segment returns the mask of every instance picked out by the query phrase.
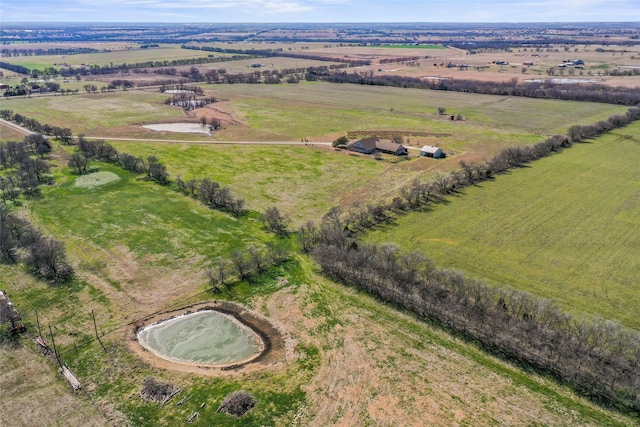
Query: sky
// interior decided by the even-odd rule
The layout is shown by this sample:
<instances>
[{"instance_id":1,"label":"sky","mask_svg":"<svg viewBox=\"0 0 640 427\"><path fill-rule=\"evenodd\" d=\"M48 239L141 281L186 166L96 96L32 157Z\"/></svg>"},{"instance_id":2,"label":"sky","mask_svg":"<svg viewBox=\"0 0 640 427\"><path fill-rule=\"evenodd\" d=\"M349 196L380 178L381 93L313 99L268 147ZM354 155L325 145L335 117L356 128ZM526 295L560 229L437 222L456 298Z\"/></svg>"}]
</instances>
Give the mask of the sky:
<instances>
[{"instance_id":1,"label":"sky","mask_svg":"<svg viewBox=\"0 0 640 427\"><path fill-rule=\"evenodd\" d=\"M622 22L640 22L640 0L375 0L113 0L0 0L0 28L3 22L194 22L218 23L339 22Z\"/></svg>"}]
</instances>

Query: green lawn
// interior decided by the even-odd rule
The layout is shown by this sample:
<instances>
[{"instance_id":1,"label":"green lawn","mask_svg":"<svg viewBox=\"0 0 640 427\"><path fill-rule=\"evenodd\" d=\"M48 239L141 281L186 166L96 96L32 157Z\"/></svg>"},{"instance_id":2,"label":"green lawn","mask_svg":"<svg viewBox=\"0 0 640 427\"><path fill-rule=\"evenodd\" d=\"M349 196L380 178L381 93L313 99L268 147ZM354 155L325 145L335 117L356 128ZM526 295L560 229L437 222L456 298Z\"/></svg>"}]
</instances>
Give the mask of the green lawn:
<instances>
[{"instance_id":1,"label":"green lawn","mask_svg":"<svg viewBox=\"0 0 640 427\"><path fill-rule=\"evenodd\" d=\"M640 124L637 123L594 140L499 177L494 181L466 189L463 194L435 207L431 212L410 214L399 218L396 226L371 232L366 239L377 242L395 241L403 247L421 249L439 265L464 270L469 276L483 278L496 285L506 285L530 292L541 297L556 299L569 311L616 320L640 330L640 320L638 316L640 264L640 199L638 167L640 163Z\"/></svg>"}]
</instances>

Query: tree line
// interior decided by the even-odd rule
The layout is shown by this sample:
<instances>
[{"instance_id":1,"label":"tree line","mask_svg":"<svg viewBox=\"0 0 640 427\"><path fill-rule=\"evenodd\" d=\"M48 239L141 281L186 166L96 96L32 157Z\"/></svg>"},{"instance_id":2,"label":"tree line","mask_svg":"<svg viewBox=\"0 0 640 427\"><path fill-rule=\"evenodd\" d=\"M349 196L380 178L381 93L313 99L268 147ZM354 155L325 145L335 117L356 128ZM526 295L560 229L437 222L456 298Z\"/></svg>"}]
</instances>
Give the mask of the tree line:
<instances>
[{"instance_id":1,"label":"tree line","mask_svg":"<svg viewBox=\"0 0 640 427\"><path fill-rule=\"evenodd\" d=\"M38 120L26 117L18 113L14 113L13 110L5 109L0 111L0 118L11 121L28 129L34 132L46 135L51 135L65 144L71 143L72 139L72 133L71 129L58 127L40 123Z\"/></svg>"},{"instance_id":2,"label":"tree line","mask_svg":"<svg viewBox=\"0 0 640 427\"><path fill-rule=\"evenodd\" d=\"M90 48L74 47L76 48L39 48L35 49L19 48L4 48L0 49L0 54L4 57L33 56L56 55L66 55L85 54L94 53L111 52L111 50L101 50Z\"/></svg>"},{"instance_id":3,"label":"tree line","mask_svg":"<svg viewBox=\"0 0 640 427\"><path fill-rule=\"evenodd\" d=\"M71 154L68 165L78 174L89 173L89 161L94 160L116 164L124 169L137 174L146 173L145 179L167 186L171 181L165 165L154 156L150 156L146 159L122 152L118 152L114 147L103 140L88 141L83 135L78 135L77 142L79 152ZM234 197L228 187L222 187L219 183L208 178L200 180L195 178L184 181L178 176L176 182L178 191L199 201L209 208L222 210L230 213L235 216L242 216L245 212L245 203L244 199Z\"/></svg>"},{"instance_id":4,"label":"tree line","mask_svg":"<svg viewBox=\"0 0 640 427\"><path fill-rule=\"evenodd\" d=\"M45 235L24 218L18 216L11 211L11 205L16 205L21 195L33 197L39 194L41 184L51 182L50 166L42 157L51 151L51 145L48 139L38 133L26 136L22 142L0 142L0 165L4 172L0 177L0 257L0 262L7 264L24 263L31 274L53 283L62 283L73 279L74 272L66 257L66 253L63 243Z\"/></svg>"},{"instance_id":5,"label":"tree line","mask_svg":"<svg viewBox=\"0 0 640 427\"><path fill-rule=\"evenodd\" d=\"M0 208L0 262L7 264L14 264L21 261L27 266L29 272L38 277L55 284L69 282L74 276L74 269L67 260L66 251L63 243L51 237L46 236L26 220L12 213L9 206L2 204Z\"/></svg>"},{"instance_id":6,"label":"tree line","mask_svg":"<svg viewBox=\"0 0 640 427\"><path fill-rule=\"evenodd\" d=\"M0 67L19 74L28 75L32 72L29 68L19 65L8 63L9 62L0 61Z\"/></svg>"},{"instance_id":7,"label":"tree line","mask_svg":"<svg viewBox=\"0 0 640 427\"><path fill-rule=\"evenodd\" d=\"M182 45L181 48L185 49L224 53L229 53L245 55L252 55L256 57L283 57L331 62L344 63L352 67L370 65L372 61L364 60L357 60L340 57L330 57L318 55L309 55L290 52L285 52L281 49L251 49L247 50L241 49L227 49L204 46L198 46Z\"/></svg>"},{"instance_id":8,"label":"tree line","mask_svg":"<svg viewBox=\"0 0 640 427\"><path fill-rule=\"evenodd\" d=\"M312 251L312 255L327 276L337 281L366 291L379 299L402 307L477 342L492 353L531 367L556 378L598 402L640 413L640 334L609 320L579 318L563 312L556 302L534 297L527 293L506 288L499 289L465 276L460 271L439 269L424 255L418 251L401 252L395 244L371 245L348 237L344 231L325 223L318 229L319 242Z\"/></svg>"},{"instance_id":9,"label":"tree line","mask_svg":"<svg viewBox=\"0 0 640 427\"><path fill-rule=\"evenodd\" d=\"M613 87L596 84L559 84L549 80L538 82L527 82L519 83L517 78L500 82L457 79L428 80L412 77L392 75L384 75L376 76L371 73L359 72L350 73L342 72L334 72L332 73L312 76L313 80L321 80L333 83L347 83L421 89L438 90L493 95L510 96L518 96L534 98L567 100L606 103L631 106L640 104L640 88Z\"/></svg>"}]
</instances>

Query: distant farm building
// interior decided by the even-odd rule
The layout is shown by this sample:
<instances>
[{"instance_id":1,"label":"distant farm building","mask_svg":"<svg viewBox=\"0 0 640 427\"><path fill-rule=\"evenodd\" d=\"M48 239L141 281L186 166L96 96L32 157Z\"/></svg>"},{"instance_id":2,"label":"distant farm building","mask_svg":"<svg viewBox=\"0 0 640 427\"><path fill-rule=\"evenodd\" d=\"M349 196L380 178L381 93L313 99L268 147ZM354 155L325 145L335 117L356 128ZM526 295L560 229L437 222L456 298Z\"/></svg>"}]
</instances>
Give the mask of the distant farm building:
<instances>
[{"instance_id":1,"label":"distant farm building","mask_svg":"<svg viewBox=\"0 0 640 427\"><path fill-rule=\"evenodd\" d=\"M388 154L392 154L398 156L407 154L408 152L407 148L400 144L389 142L380 141L377 137L371 137L359 140L351 144L347 147L349 150L365 154L372 154L376 152L380 152Z\"/></svg>"},{"instance_id":2,"label":"distant farm building","mask_svg":"<svg viewBox=\"0 0 640 427\"><path fill-rule=\"evenodd\" d=\"M437 158L441 158L445 157L445 153L444 152L441 148L433 146L427 145L426 145L421 148L420 153L421 156Z\"/></svg>"}]
</instances>

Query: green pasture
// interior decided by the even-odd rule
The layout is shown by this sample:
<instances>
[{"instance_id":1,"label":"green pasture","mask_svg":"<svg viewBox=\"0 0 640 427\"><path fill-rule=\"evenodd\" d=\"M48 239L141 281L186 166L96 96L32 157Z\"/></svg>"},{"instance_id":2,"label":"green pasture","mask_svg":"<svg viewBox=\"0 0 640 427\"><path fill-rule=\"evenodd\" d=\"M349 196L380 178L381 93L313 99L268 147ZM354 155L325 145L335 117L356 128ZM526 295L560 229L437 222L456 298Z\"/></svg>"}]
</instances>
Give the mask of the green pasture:
<instances>
[{"instance_id":1,"label":"green pasture","mask_svg":"<svg viewBox=\"0 0 640 427\"><path fill-rule=\"evenodd\" d=\"M372 417L365 405L377 396L391 395L398 399L408 419L420 419L424 398L442 403L429 414L438 416L436 425L450 425L446 420L462 416L469 425L492 426L498 420L531 420L537 417L548 425L572 424L585 425L632 426L635 420L597 406L549 379L534 375L486 354L480 349L420 320L380 303L370 296L336 284L317 275L308 259L301 258L272 273L266 273L248 286L251 295L269 297L278 290L295 296L294 306L306 307L305 324L295 346L296 358L279 364L277 368L233 376L203 377L154 368L134 356L124 345L124 331L132 325L127 325L115 299L105 300L100 290L85 283L64 287L48 287L24 276L17 268L0 266L0 285L11 293L17 303L37 309L43 325L52 324L61 358L83 382L84 389L80 394L84 401L100 402L116 410L124 424L139 426L176 425L183 423L192 411L200 411L199 421L222 426L254 425L267 426L292 425L296 419L304 426L316 417L323 417L324 408L313 407L311 396L327 400L326 390L316 388L315 378L322 369L337 369L332 363L333 355L344 354L348 346L366 352L367 357L359 362L361 369L335 371L332 384L346 393L351 391L340 378L344 377L363 387L364 401L345 400L331 409L333 424L344 418L346 410L363 404L359 418L374 424L378 419ZM215 411L227 394L238 390L250 391L257 399L259 404L243 418L237 420ZM140 384L148 376L170 383L182 390L166 407L140 398ZM92 335L91 308L95 308L97 321L108 353L103 351ZM55 372L54 362L49 359L50 370L39 373L39 380L65 385ZM290 289L272 288L276 275L290 279ZM13 398L33 396L32 389L16 386L12 391ZM35 330L36 320L32 310L24 310L24 322ZM86 405L85 423L99 423L99 418L91 412L92 406ZM69 400L72 392L66 386L57 391L57 399ZM27 368L23 362L8 358L9 367L14 370ZM233 287L227 297L237 300L236 289L241 284ZM20 407L8 405L7 415L20 411ZM528 414L519 413L521 402L527 402ZM374 382L360 373L379 375ZM175 406L176 401L187 397L185 405ZM262 293L260 289L271 286L270 292ZM345 340L344 330L352 331Z\"/></svg>"},{"instance_id":2,"label":"green pasture","mask_svg":"<svg viewBox=\"0 0 640 427\"><path fill-rule=\"evenodd\" d=\"M422 250L440 266L460 269L470 276L485 279L492 284L528 291L537 296L557 300L570 312L616 320L630 327L640 329L640 320L638 316L640 264L640 200L638 166L640 162L640 124L636 123L504 175L498 176L496 180L465 189L459 196L451 197L428 212L414 213L398 218L395 226L371 232L366 239L376 242L396 242L405 248Z\"/></svg>"},{"instance_id":3,"label":"green pasture","mask_svg":"<svg viewBox=\"0 0 640 427\"><path fill-rule=\"evenodd\" d=\"M43 123L61 127L69 127L75 135L82 134L101 136L103 132L112 135L117 134L121 131L120 127L178 120L185 116L181 108L163 105L164 100L169 96L158 92L152 92L132 90L107 93L88 94L83 90L78 95L64 96L54 96L12 99L3 101L2 108L12 110L27 117L36 119ZM151 133L142 128L127 129L128 134L138 132Z\"/></svg>"},{"instance_id":4,"label":"green pasture","mask_svg":"<svg viewBox=\"0 0 640 427\"><path fill-rule=\"evenodd\" d=\"M451 133L450 142L472 142L480 139L510 145L532 142L544 135L563 133L572 125L578 123L588 124L625 111L624 107L602 104L484 95L360 85L321 83L275 85L204 85L219 97L232 100L231 108L244 119L252 130L273 137L283 136L298 137L322 135L359 129L404 130ZM449 121L449 114L465 116L465 121ZM438 107L446 107L447 113L444 117L436 115Z\"/></svg>"},{"instance_id":5,"label":"green pasture","mask_svg":"<svg viewBox=\"0 0 640 427\"><path fill-rule=\"evenodd\" d=\"M217 133L215 139L261 141L286 140L298 141L304 138L330 140L349 131L360 130L417 131L450 134L434 141L446 149L464 150L467 145L485 144L494 148L490 152L505 146L538 142L547 135L563 133L572 125L578 123L589 124L627 110L623 107L603 104L466 94L449 92L325 83L301 83L273 85L203 85L212 95L227 100L214 106L232 113L243 125L234 125ZM140 128L140 124L187 120L185 113L179 108L163 105L167 95L156 92L130 90L118 92L14 99L3 101L3 107L52 125L70 127L75 134L162 139L206 140L211 138L186 134L169 133L161 134ZM464 121L449 121L449 114L462 114ZM438 107L447 108L447 115L439 117L436 113Z\"/></svg>"},{"instance_id":6,"label":"green pasture","mask_svg":"<svg viewBox=\"0 0 640 427\"><path fill-rule=\"evenodd\" d=\"M83 257L87 248L106 251L123 246L136 258L152 257L158 266L176 267L185 262L208 262L218 255L227 255L234 249L266 240L266 235L261 231L259 222L235 218L227 214L208 209L198 203L170 189L151 182L137 180L130 173L112 165L94 164L98 170L110 172L119 176L119 181L92 188L76 187L76 175L64 174L57 177L58 185L43 189L43 199L30 205L36 218L54 234L68 242L76 242L81 251L76 255Z\"/></svg>"},{"instance_id":7,"label":"green pasture","mask_svg":"<svg viewBox=\"0 0 640 427\"><path fill-rule=\"evenodd\" d=\"M332 206L342 204L354 194L374 180L380 180L381 175L390 176L403 181L410 178L401 175L401 171L388 163L348 155L347 152L322 149L306 146L228 145L163 144L155 143L109 141L120 151L143 157L156 156L165 164L172 177L180 175L183 180L208 177L230 188L234 194L245 199L251 208L263 212L267 207L275 205L284 212L288 212L296 223L318 219ZM408 176L415 176L415 172L407 171Z\"/></svg>"}]
</instances>

